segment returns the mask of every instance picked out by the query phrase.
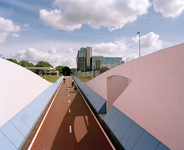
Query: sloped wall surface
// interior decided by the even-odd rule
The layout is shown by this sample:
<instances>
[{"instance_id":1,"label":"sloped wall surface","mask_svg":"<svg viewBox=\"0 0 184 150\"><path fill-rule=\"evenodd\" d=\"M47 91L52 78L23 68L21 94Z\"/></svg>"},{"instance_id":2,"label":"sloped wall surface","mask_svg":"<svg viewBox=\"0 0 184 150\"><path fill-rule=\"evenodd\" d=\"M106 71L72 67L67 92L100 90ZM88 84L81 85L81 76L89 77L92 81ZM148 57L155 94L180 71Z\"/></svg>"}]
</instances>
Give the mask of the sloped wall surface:
<instances>
[{"instance_id":1,"label":"sloped wall surface","mask_svg":"<svg viewBox=\"0 0 184 150\"><path fill-rule=\"evenodd\" d=\"M0 145L0 149L3 150L11 149L11 150L15 149L19 149L25 139L30 132L36 122L45 108L48 103L51 99L62 81L63 77L62 77L55 83L54 83L37 97L30 103L25 107L18 113L0 128L0 141L1 141Z\"/></svg>"},{"instance_id":2,"label":"sloped wall surface","mask_svg":"<svg viewBox=\"0 0 184 150\"><path fill-rule=\"evenodd\" d=\"M104 122L108 125L109 128L116 137L117 139L124 149L129 150L168 150L170 149L153 136L132 120L116 108L117 107L112 106L110 110L109 110L107 114L104 118Z\"/></svg>"},{"instance_id":3,"label":"sloped wall surface","mask_svg":"<svg viewBox=\"0 0 184 150\"><path fill-rule=\"evenodd\" d=\"M0 130L0 150L15 150L19 149L25 139L41 114L59 86L63 79L63 77L59 78L56 83L52 84L41 78L28 70L21 67L5 60L0 59L0 71L1 69L0 78L0 93L0 118L1 123ZM17 71L14 75L9 72L9 70Z\"/></svg>"},{"instance_id":4,"label":"sloped wall surface","mask_svg":"<svg viewBox=\"0 0 184 150\"><path fill-rule=\"evenodd\" d=\"M184 145L183 141L184 137L184 132L183 128L184 124L184 91L183 93L184 85L184 69L183 65L184 55L184 44L183 44L165 49L142 57L126 63L121 65L106 72L98 76L92 80L86 83L90 88L100 95L105 99L108 100L107 95L107 89L109 89L107 82L109 77L114 76L122 76L127 78L131 80L131 82L121 94L117 98L112 105L128 117L170 149L184 149ZM122 86L118 84L116 87L117 89L122 88ZM123 84L127 84L126 82ZM113 98L111 95L111 99Z\"/></svg>"},{"instance_id":5,"label":"sloped wall surface","mask_svg":"<svg viewBox=\"0 0 184 150\"><path fill-rule=\"evenodd\" d=\"M26 106L40 94L49 87L52 83L49 82L40 77L34 73L16 64L1 58L0 59L0 119L0 127L13 117L16 114Z\"/></svg>"},{"instance_id":6,"label":"sloped wall surface","mask_svg":"<svg viewBox=\"0 0 184 150\"><path fill-rule=\"evenodd\" d=\"M99 95L82 82L74 76L73 77L73 78L79 87L82 91L83 93L87 98L90 102L97 112L99 114L106 114L106 100Z\"/></svg>"}]
</instances>

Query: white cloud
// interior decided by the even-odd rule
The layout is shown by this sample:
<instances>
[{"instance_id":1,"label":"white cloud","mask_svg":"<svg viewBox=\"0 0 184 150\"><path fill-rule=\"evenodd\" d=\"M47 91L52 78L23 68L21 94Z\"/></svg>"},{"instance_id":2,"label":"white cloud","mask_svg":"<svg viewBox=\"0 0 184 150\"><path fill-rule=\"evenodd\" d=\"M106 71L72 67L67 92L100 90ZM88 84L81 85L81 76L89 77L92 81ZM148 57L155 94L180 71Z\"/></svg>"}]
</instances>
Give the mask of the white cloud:
<instances>
[{"instance_id":1,"label":"white cloud","mask_svg":"<svg viewBox=\"0 0 184 150\"><path fill-rule=\"evenodd\" d=\"M158 12L163 13L161 14L165 17L169 17L174 18L180 15L184 9L184 1L180 0L154 0L153 3L155 11Z\"/></svg>"},{"instance_id":2,"label":"white cloud","mask_svg":"<svg viewBox=\"0 0 184 150\"><path fill-rule=\"evenodd\" d=\"M158 50L162 48L162 42L163 41L159 40L159 35L154 33L155 32L151 32L145 35L140 37L140 42L141 48L146 48L152 50ZM138 34L137 36L132 38L132 40L136 43L138 43L139 39Z\"/></svg>"},{"instance_id":3,"label":"white cloud","mask_svg":"<svg viewBox=\"0 0 184 150\"><path fill-rule=\"evenodd\" d=\"M15 25L11 20L2 18L1 16L0 19L0 43L3 44L6 42L6 39L10 33L18 32L20 31L20 27ZM17 37L20 35L16 34L12 34L13 36Z\"/></svg>"},{"instance_id":4,"label":"white cloud","mask_svg":"<svg viewBox=\"0 0 184 150\"><path fill-rule=\"evenodd\" d=\"M134 44L132 43L130 44L128 44L127 47L130 48L134 48Z\"/></svg>"},{"instance_id":5,"label":"white cloud","mask_svg":"<svg viewBox=\"0 0 184 150\"><path fill-rule=\"evenodd\" d=\"M67 53L73 53L73 49L71 48L70 47L67 51Z\"/></svg>"},{"instance_id":6,"label":"white cloud","mask_svg":"<svg viewBox=\"0 0 184 150\"><path fill-rule=\"evenodd\" d=\"M40 19L43 20L44 24L47 25L48 25L54 28L54 29L63 30L71 31L75 29L81 28L82 24L75 24L74 22L72 23L73 22L68 22L62 15L62 11L60 10L54 9L56 10L51 10L50 12L46 10L40 10L39 15L40 13Z\"/></svg>"},{"instance_id":7,"label":"white cloud","mask_svg":"<svg viewBox=\"0 0 184 150\"><path fill-rule=\"evenodd\" d=\"M64 58L62 61L61 65L65 66L69 66L71 68L76 68L76 58Z\"/></svg>"},{"instance_id":8,"label":"white cloud","mask_svg":"<svg viewBox=\"0 0 184 150\"><path fill-rule=\"evenodd\" d=\"M98 44L94 44L94 51L99 54L110 54L108 53L112 54L117 52L121 52L125 51L127 47L125 43L125 41L121 40L117 40L113 43L112 42L108 43L104 43L104 42Z\"/></svg>"},{"instance_id":9,"label":"white cloud","mask_svg":"<svg viewBox=\"0 0 184 150\"><path fill-rule=\"evenodd\" d=\"M63 65L63 62L65 62L64 66L65 65L71 68L76 67L76 63L77 51L78 49L79 51L80 47L89 46L93 46L94 43L91 43L84 41L78 43L76 42L52 40L44 40L42 39L37 41L31 42L28 41L21 44L17 42L14 42L10 44L3 44L0 49L0 53L2 53L4 58L14 58L18 60L18 61L23 60L25 60L31 62L35 64L39 61L43 61L41 56L38 58L34 60L34 56L39 57L35 54L32 55L31 59L26 56L25 56L22 54L23 50L26 51L32 47L32 49L36 49L38 51L34 53L39 53L38 55L41 55L45 53L50 57L54 57L55 59L55 55L59 55L59 57L58 61L55 61L55 63L49 61L51 60L46 58L44 59L43 60L48 62L53 65L51 66L56 66ZM56 51L56 53L54 54L50 54L49 51L52 48L50 47L55 47ZM71 53L67 53L67 49L68 51L70 48L74 51ZM73 57L74 61L66 61L69 60ZM18 55L20 53L23 55ZM25 52L23 53L27 53L29 52ZM63 57L60 56L62 55ZM69 62L68 64L66 63Z\"/></svg>"},{"instance_id":10,"label":"white cloud","mask_svg":"<svg viewBox=\"0 0 184 150\"><path fill-rule=\"evenodd\" d=\"M28 27L30 25L26 23L25 25L24 23L24 27Z\"/></svg>"},{"instance_id":11,"label":"white cloud","mask_svg":"<svg viewBox=\"0 0 184 150\"><path fill-rule=\"evenodd\" d=\"M51 54L56 54L56 48L55 47L51 47L51 49L47 52Z\"/></svg>"},{"instance_id":12,"label":"white cloud","mask_svg":"<svg viewBox=\"0 0 184 150\"><path fill-rule=\"evenodd\" d=\"M18 38L19 36L19 34L15 33L11 34L11 35Z\"/></svg>"},{"instance_id":13,"label":"white cloud","mask_svg":"<svg viewBox=\"0 0 184 150\"><path fill-rule=\"evenodd\" d=\"M53 27L54 29L72 31L76 29L82 28L82 24L86 23L92 26L94 28L99 30L100 26L108 27L109 30L114 30L120 28L122 28L126 23L135 21L139 15L147 14L147 10L151 5L148 0L110 0L112 1L100 0L102 1L96 0L93 1L89 0L70 0L66 1L60 0L56 0L53 4L59 8L54 10L49 11L45 10L40 10L40 19L43 20L44 24Z\"/></svg>"},{"instance_id":14,"label":"white cloud","mask_svg":"<svg viewBox=\"0 0 184 150\"><path fill-rule=\"evenodd\" d=\"M62 63L63 57L62 55L57 54L53 54L42 51L40 51L34 48L29 48L28 50L24 50L20 51L17 53L13 55L13 57L18 59L19 60L26 60L31 62L35 64L36 63L39 61L44 61L48 62L53 65L53 64L56 65L56 64L59 65Z\"/></svg>"},{"instance_id":15,"label":"white cloud","mask_svg":"<svg viewBox=\"0 0 184 150\"><path fill-rule=\"evenodd\" d=\"M133 54L129 54L128 57L127 57L124 59L126 63L127 62L130 61L134 59L138 58L138 55L134 53Z\"/></svg>"}]
</instances>

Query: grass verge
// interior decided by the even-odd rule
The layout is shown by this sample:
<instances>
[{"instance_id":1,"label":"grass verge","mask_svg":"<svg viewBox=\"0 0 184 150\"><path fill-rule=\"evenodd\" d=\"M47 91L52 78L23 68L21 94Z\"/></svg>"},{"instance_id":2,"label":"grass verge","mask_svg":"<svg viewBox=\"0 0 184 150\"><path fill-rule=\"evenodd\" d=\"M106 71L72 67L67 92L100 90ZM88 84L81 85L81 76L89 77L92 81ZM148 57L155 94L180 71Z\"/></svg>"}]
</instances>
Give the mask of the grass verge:
<instances>
[{"instance_id":1,"label":"grass verge","mask_svg":"<svg viewBox=\"0 0 184 150\"><path fill-rule=\"evenodd\" d=\"M40 75L40 77L41 77L48 81L52 83L54 83L62 76L49 75Z\"/></svg>"},{"instance_id":2,"label":"grass verge","mask_svg":"<svg viewBox=\"0 0 184 150\"><path fill-rule=\"evenodd\" d=\"M83 82L87 82L94 78L93 76L81 76L83 77L79 76L76 76L79 80Z\"/></svg>"}]
</instances>

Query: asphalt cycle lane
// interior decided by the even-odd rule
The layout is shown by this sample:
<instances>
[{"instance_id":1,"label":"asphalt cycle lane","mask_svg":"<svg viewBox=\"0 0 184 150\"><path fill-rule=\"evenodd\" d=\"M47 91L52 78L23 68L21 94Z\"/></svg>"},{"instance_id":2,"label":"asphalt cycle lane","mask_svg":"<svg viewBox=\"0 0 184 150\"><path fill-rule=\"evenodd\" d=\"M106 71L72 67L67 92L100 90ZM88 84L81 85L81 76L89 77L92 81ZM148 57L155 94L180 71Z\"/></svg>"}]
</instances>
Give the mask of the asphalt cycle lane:
<instances>
[{"instance_id":1,"label":"asphalt cycle lane","mask_svg":"<svg viewBox=\"0 0 184 150\"><path fill-rule=\"evenodd\" d=\"M66 79L65 83L61 85L59 89L47 114L38 132L38 130L28 148L28 149L37 150L43 149L46 150L62 150L60 149L69 150L81 150L85 149L90 150L103 150L101 149L109 150L114 148L105 135L103 131L97 122L84 100L79 91L75 92L71 84L73 79L70 77L65 77Z\"/></svg>"}]
</instances>

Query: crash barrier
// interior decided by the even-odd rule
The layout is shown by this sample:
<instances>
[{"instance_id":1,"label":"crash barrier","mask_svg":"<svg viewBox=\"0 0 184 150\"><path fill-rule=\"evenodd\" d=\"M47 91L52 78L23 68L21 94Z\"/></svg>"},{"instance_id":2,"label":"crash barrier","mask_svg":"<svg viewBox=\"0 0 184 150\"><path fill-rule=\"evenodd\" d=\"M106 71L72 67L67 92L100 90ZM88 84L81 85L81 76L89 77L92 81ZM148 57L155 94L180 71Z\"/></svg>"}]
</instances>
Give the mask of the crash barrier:
<instances>
[{"instance_id":1,"label":"crash barrier","mask_svg":"<svg viewBox=\"0 0 184 150\"><path fill-rule=\"evenodd\" d=\"M106 100L99 95L90 88L84 83L82 82L74 76L73 77L74 81L76 82L78 86L81 90L82 92L89 101L93 107L94 107L98 114L106 114Z\"/></svg>"},{"instance_id":2,"label":"crash barrier","mask_svg":"<svg viewBox=\"0 0 184 150\"><path fill-rule=\"evenodd\" d=\"M29 104L11 119L0 128L0 150L15 150L19 149L26 138L27 137L37 121L47 105L52 98L59 86L63 79L63 76L62 76L54 83L43 92Z\"/></svg>"},{"instance_id":3,"label":"crash barrier","mask_svg":"<svg viewBox=\"0 0 184 150\"><path fill-rule=\"evenodd\" d=\"M111 108L105 116L103 120L112 132L124 149L129 150L138 150L136 149L143 150L169 150L169 148L162 143L149 133L136 123L123 113L116 108L117 107L112 106Z\"/></svg>"}]
</instances>

